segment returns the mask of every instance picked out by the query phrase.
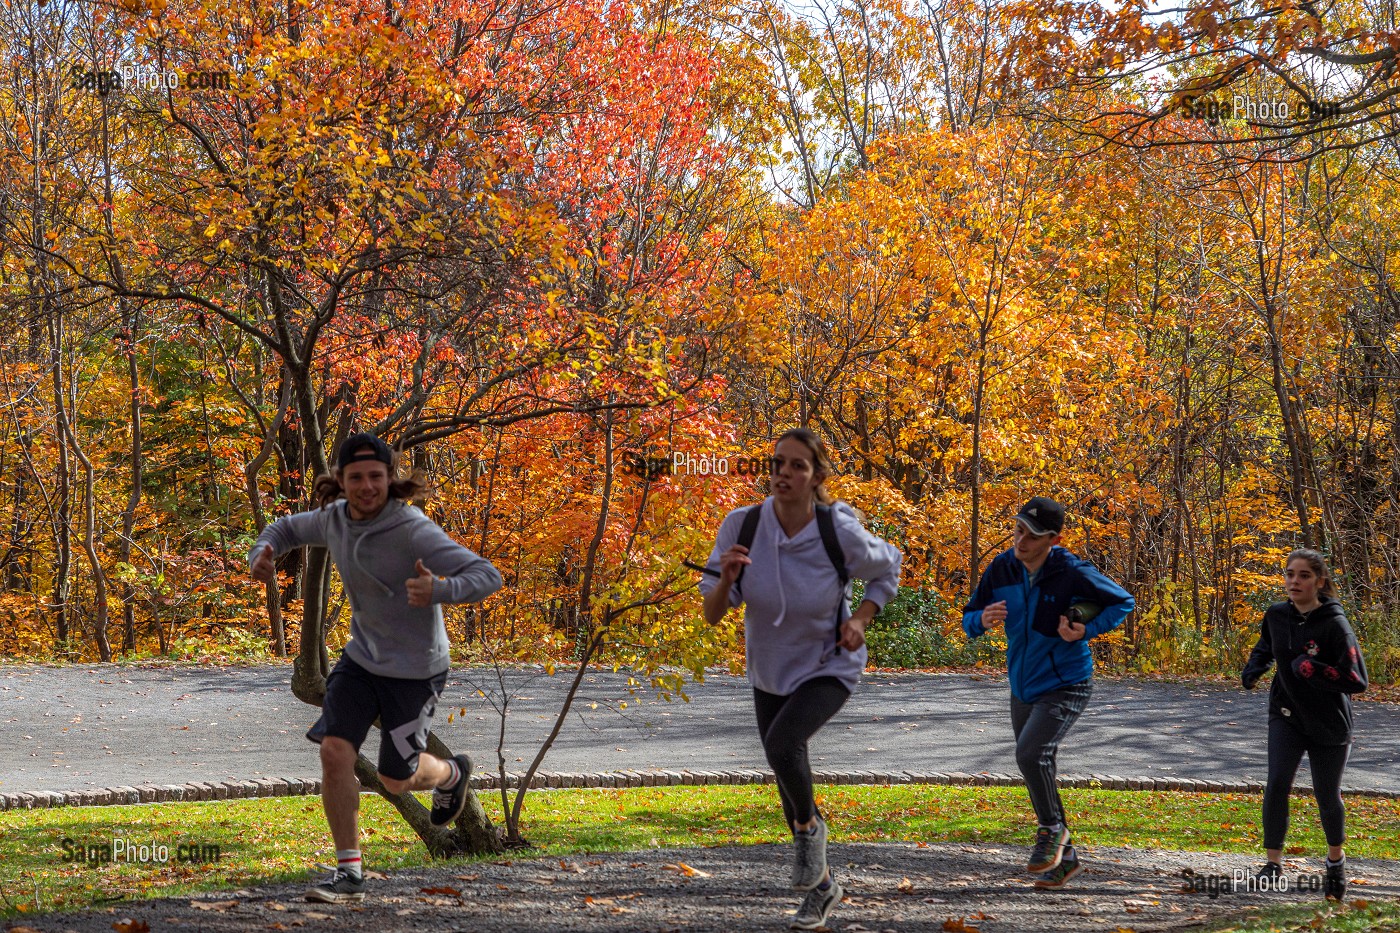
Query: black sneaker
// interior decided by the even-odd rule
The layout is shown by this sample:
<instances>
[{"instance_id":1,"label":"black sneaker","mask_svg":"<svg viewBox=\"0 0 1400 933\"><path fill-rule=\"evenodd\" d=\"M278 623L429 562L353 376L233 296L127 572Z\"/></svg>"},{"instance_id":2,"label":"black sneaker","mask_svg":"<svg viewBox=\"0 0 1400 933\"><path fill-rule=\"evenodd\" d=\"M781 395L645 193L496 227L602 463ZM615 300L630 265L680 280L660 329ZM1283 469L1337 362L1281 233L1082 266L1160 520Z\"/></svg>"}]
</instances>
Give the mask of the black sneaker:
<instances>
[{"instance_id":1,"label":"black sneaker","mask_svg":"<svg viewBox=\"0 0 1400 933\"><path fill-rule=\"evenodd\" d=\"M1070 833L1067 827L1062 826L1058 831L1048 827L1038 827L1035 844L1027 864L1027 871L1038 874L1050 871L1059 866L1065 848L1070 840Z\"/></svg>"},{"instance_id":2,"label":"black sneaker","mask_svg":"<svg viewBox=\"0 0 1400 933\"><path fill-rule=\"evenodd\" d=\"M824 891L819 888L814 888L807 893L790 925L791 930L816 930L824 927L827 920L845 895L842 887L832 878L830 886Z\"/></svg>"},{"instance_id":3,"label":"black sneaker","mask_svg":"<svg viewBox=\"0 0 1400 933\"><path fill-rule=\"evenodd\" d=\"M1324 895L1327 900L1340 902L1344 899L1348 882L1345 870L1345 856L1338 863L1325 862L1324 879Z\"/></svg>"},{"instance_id":4,"label":"black sneaker","mask_svg":"<svg viewBox=\"0 0 1400 933\"><path fill-rule=\"evenodd\" d=\"M330 875L326 880L307 891L305 896L305 900L331 904L360 902L364 899L366 885L362 876L353 874L337 868Z\"/></svg>"},{"instance_id":5,"label":"black sneaker","mask_svg":"<svg viewBox=\"0 0 1400 933\"><path fill-rule=\"evenodd\" d=\"M1255 882L1259 883L1261 890L1274 890L1278 881L1283 875L1281 864L1271 861L1267 861L1253 876Z\"/></svg>"},{"instance_id":6,"label":"black sneaker","mask_svg":"<svg viewBox=\"0 0 1400 933\"><path fill-rule=\"evenodd\" d=\"M1055 868L1043 873L1034 882L1035 888L1048 889L1058 889L1063 887L1083 870L1082 866L1072 845L1067 845L1064 849L1064 853L1060 862Z\"/></svg>"},{"instance_id":7,"label":"black sneaker","mask_svg":"<svg viewBox=\"0 0 1400 933\"><path fill-rule=\"evenodd\" d=\"M449 789L438 788L433 791L430 818L432 824L439 827L451 824L461 813L465 806L469 784L469 778L471 771L471 761L467 754L457 754L453 760L459 765L460 775L458 782Z\"/></svg>"}]
</instances>

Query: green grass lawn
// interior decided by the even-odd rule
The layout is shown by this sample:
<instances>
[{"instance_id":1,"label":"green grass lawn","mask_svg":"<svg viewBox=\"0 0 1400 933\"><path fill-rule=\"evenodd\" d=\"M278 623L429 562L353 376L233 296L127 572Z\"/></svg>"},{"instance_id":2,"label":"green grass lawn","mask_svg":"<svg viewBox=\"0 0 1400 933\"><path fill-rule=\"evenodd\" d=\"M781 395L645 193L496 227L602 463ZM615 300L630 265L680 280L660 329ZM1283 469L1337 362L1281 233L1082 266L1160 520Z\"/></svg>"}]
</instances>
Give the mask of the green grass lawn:
<instances>
[{"instance_id":1,"label":"green grass lawn","mask_svg":"<svg viewBox=\"0 0 1400 933\"><path fill-rule=\"evenodd\" d=\"M1400 933L1400 902L1372 902L1353 896L1344 906L1330 905L1320 909L1315 906L1289 906L1247 911L1240 916L1210 925L1202 933L1320 933Z\"/></svg>"},{"instance_id":2,"label":"green grass lawn","mask_svg":"<svg viewBox=\"0 0 1400 933\"><path fill-rule=\"evenodd\" d=\"M0 812L0 916L101 903L105 899L161 896L303 878L315 861L334 861L318 798L296 797L223 802ZM534 791L527 797L525 834L536 847L521 856L775 842L786 841L774 787L700 787ZM818 787L818 795L837 842L984 842L1028 844L1033 818L1024 790L1016 788L910 785L889 787ZM1079 843L1140 848L1256 853L1260 800L1258 796L1076 790L1062 792ZM362 796L362 845L368 869L386 871L429 864L425 850L384 800ZM1348 802L1349 855L1400 860L1400 801L1352 797ZM116 837L129 846L165 846L170 860L164 863L103 863L72 860L85 847L108 845ZM1321 857L1325 846L1312 800L1294 797L1290 853ZM179 845L219 846L218 861L180 862ZM484 793L481 799L494 820L499 816L500 794Z\"/></svg>"}]
</instances>

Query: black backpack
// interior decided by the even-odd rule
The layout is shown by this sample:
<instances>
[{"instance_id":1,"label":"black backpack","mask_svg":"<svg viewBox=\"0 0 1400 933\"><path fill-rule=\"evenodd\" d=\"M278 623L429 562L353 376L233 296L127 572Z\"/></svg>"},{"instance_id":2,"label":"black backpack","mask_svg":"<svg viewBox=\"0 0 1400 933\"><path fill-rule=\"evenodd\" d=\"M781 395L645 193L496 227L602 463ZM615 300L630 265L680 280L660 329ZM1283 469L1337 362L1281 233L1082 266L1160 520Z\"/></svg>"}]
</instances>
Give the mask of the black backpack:
<instances>
[{"instance_id":1,"label":"black backpack","mask_svg":"<svg viewBox=\"0 0 1400 933\"><path fill-rule=\"evenodd\" d=\"M843 594L837 612L835 624L837 644L835 654L840 654L840 629L843 622L846 605L845 589L849 581L849 576L835 528L831 505L815 504L815 510L817 523L824 548L838 576ZM745 515L736 543L747 550L751 548L761 516L761 504L749 508ZM747 567L743 567L735 581L735 586L742 598L742 578Z\"/></svg>"}]
</instances>

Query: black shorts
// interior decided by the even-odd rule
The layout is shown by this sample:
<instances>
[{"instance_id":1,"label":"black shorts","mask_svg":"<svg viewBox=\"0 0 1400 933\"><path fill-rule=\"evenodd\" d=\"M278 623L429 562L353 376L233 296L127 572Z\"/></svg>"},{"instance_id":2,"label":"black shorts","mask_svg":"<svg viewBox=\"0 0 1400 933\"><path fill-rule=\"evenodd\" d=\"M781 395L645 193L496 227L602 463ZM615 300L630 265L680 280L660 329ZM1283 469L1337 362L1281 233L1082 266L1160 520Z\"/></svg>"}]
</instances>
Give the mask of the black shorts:
<instances>
[{"instance_id":1,"label":"black shorts","mask_svg":"<svg viewBox=\"0 0 1400 933\"><path fill-rule=\"evenodd\" d=\"M305 737L319 744L324 737L331 736L347 740L358 752L376 718L380 720L381 732L378 773L393 779L406 780L416 772L419 754L425 750L428 733L438 698L446 684L447 672L425 679L392 678L373 674L343 654L329 676L321 716Z\"/></svg>"}]
</instances>

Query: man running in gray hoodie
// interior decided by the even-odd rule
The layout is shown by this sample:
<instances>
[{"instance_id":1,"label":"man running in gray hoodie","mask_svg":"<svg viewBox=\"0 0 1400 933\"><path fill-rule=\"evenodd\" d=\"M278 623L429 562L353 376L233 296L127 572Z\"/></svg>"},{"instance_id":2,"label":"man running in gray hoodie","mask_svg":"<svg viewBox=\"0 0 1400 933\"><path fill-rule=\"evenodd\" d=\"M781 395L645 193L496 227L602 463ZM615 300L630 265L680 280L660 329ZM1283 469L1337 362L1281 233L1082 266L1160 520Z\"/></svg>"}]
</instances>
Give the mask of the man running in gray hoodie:
<instances>
[{"instance_id":1,"label":"man running in gray hoodie","mask_svg":"<svg viewBox=\"0 0 1400 933\"><path fill-rule=\"evenodd\" d=\"M321 717L306 736L320 745L323 805L337 851L337 868L328 879L307 892L307 900L334 903L362 901L365 892L358 832L359 785L354 772L359 749L377 718L381 725L378 777L390 794L433 789L432 823L441 827L457 819L465 805L471 764L465 753L445 761L425 752L429 727L450 666L449 648L440 603L480 602L503 585L494 565L454 541L434 522L404 500L424 489L419 479L394 479L396 457L376 435L355 433L342 444L333 476L318 478L314 491L321 508L280 518L265 528L249 552L252 577L265 583L275 575L274 557L308 544L328 547L352 610L349 641L327 682Z\"/></svg>"}]
</instances>

